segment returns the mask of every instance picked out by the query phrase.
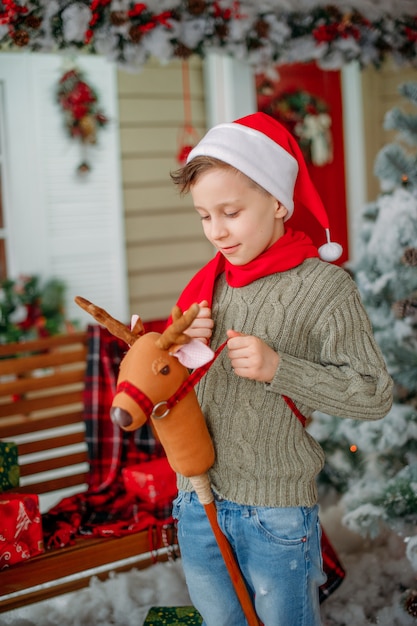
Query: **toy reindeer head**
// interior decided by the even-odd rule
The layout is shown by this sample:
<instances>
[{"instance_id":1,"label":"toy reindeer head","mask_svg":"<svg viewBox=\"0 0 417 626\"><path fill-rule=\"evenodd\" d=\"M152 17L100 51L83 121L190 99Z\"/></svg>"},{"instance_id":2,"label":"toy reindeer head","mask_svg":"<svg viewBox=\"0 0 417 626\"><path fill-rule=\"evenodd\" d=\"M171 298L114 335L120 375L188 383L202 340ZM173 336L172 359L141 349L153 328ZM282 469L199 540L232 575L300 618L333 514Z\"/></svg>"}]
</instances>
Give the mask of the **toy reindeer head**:
<instances>
[{"instance_id":1,"label":"toy reindeer head","mask_svg":"<svg viewBox=\"0 0 417 626\"><path fill-rule=\"evenodd\" d=\"M162 334L154 332L146 333L139 317L134 317L131 331L104 310L78 295L74 301L114 335L127 343L130 347L120 365L117 387L110 413L111 420L126 431L136 430L149 418L164 448L172 468L185 476L194 476L206 472L214 462L214 448L191 381L188 368L200 367L213 359L214 353L201 342L193 340L184 332L191 324L199 312L198 304L192 305L184 315L177 305L172 310L172 323Z\"/></svg>"}]
</instances>

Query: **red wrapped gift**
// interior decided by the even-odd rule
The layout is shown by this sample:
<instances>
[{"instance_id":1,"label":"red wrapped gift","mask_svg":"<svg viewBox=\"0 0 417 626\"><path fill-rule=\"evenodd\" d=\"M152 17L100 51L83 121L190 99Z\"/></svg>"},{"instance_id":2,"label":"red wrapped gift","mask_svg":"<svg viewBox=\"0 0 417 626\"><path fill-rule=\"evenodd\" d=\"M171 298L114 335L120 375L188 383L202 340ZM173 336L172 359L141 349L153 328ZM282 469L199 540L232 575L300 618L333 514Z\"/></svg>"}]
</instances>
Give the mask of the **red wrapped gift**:
<instances>
[{"instance_id":1,"label":"red wrapped gift","mask_svg":"<svg viewBox=\"0 0 417 626\"><path fill-rule=\"evenodd\" d=\"M136 495L141 499L152 504L159 504L174 499L177 492L175 473L170 466L166 457L132 466L124 468L122 472L125 487L127 491Z\"/></svg>"},{"instance_id":2,"label":"red wrapped gift","mask_svg":"<svg viewBox=\"0 0 417 626\"><path fill-rule=\"evenodd\" d=\"M32 494L18 494L8 492L0 495L0 569L4 569L39 554L44 551L42 526L38 495Z\"/></svg>"}]
</instances>

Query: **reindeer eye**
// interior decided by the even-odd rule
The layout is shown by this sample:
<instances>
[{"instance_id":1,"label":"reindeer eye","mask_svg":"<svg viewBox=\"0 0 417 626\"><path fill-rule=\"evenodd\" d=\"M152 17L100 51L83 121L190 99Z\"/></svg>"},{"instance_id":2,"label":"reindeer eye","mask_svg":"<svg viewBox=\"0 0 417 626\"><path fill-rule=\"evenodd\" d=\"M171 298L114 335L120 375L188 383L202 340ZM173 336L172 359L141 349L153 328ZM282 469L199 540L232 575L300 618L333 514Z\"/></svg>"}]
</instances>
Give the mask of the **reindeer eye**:
<instances>
[{"instance_id":1,"label":"reindeer eye","mask_svg":"<svg viewBox=\"0 0 417 626\"><path fill-rule=\"evenodd\" d=\"M157 376L161 374L164 376L170 374L170 365L167 358L164 356L156 358L153 362L151 366L153 374Z\"/></svg>"}]
</instances>

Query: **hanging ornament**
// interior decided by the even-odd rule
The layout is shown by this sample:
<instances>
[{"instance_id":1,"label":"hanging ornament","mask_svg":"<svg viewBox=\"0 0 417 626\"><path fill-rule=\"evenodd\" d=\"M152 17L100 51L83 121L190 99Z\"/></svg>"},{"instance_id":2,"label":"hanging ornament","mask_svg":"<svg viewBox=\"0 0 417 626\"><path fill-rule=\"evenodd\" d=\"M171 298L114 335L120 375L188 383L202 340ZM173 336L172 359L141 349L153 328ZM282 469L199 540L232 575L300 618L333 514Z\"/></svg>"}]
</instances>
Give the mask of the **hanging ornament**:
<instances>
[{"instance_id":1,"label":"hanging ornament","mask_svg":"<svg viewBox=\"0 0 417 626\"><path fill-rule=\"evenodd\" d=\"M91 171L91 167L87 161L82 161L77 168L77 172L79 175L83 175L88 173Z\"/></svg>"},{"instance_id":2,"label":"hanging ornament","mask_svg":"<svg viewBox=\"0 0 417 626\"><path fill-rule=\"evenodd\" d=\"M198 134L192 123L191 101L189 77L189 65L187 60L183 60L182 65L183 96L184 106L184 125L180 128L178 138L178 148L176 158L179 164L182 165L186 162L188 155L199 140Z\"/></svg>"},{"instance_id":3,"label":"hanging ornament","mask_svg":"<svg viewBox=\"0 0 417 626\"><path fill-rule=\"evenodd\" d=\"M86 81L83 72L75 67L73 67L63 74L59 81L56 94L56 98L64 114L64 120L66 131L70 137L80 142L83 153L83 157L80 164L77 168L77 172L83 174L91 170L91 166L86 156L87 147L96 144L97 140L97 131L108 123L108 120L101 110L98 103L98 96L94 90Z\"/></svg>"},{"instance_id":4,"label":"hanging ornament","mask_svg":"<svg viewBox=\"0 0 417 626\"><path fill-rule=\"evenodd\" d=\"M407 174L403 174L401 177L401 184L403 187L407 187L409 183L409 178Z\"/></svg>"}]
</instances>

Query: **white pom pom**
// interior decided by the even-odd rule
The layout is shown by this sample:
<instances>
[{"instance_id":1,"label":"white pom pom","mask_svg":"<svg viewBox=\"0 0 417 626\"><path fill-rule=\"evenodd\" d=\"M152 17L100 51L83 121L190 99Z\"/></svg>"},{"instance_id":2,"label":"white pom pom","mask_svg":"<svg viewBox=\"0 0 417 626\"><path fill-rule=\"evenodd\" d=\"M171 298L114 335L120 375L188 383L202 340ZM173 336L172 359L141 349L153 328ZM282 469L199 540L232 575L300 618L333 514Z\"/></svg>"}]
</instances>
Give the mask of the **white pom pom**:
<instances>
[{"instance_id":1,"label":"white pom pom","mask_svg":"<svg viewBox=\"0 0 417 626\"><path fill-rule=\"evenodd\" d=\"M321 259L328 262L333 262L340 258L343 252L343 249L341 245L335 242L331 242L322 245L318 250Z\"/></svg>"},{"instance_id":2,"label":"white pom pom","mask_svg":"<svg viewBox=\"0 0 417 626\"><path fill-rule=\"evenodd\" d=\"M343 252L343 249L341 245L335 242L332 242L330 238L330 232L327 228L325 229L326 233L327 243L322 245L318 250L321 259L328 262L332 262L340 258Z\"/></svg>"}]
</instances>

